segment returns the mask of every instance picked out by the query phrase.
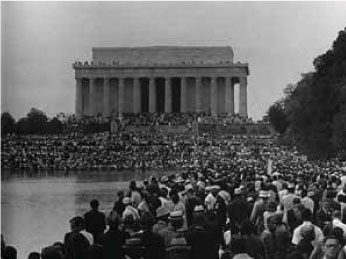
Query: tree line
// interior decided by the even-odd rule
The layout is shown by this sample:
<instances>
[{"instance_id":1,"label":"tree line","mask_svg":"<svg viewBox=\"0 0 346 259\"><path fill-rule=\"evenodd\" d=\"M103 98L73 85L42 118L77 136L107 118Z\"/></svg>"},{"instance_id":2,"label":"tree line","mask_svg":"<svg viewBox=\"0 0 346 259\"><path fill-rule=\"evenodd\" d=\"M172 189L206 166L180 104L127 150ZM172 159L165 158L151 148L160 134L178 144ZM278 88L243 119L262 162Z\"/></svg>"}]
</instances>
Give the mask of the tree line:
<instances>
[{"instance_id":1,"label":"tree line","mask_svg":"<svg viewBox=\"0 0 346 259\"><path fill-rule=\"evenodd\" d=\"M52 118L48 118L46 114L42 111L32 107L25 117L21 118L17 121L16 121L9 112L3 112L1 116L1 135L12 134L27 135L32 134L39 135L54 134L58 134L70 132L77 132L92 133L110 131L110 122L99 122L92 120L87 120L83 123L77 123L72 117L68 117L62 114L58 114Z\"/></svg>"},{"instance_id":2,"label":"tree line","mask_svg":"<svg viewBox=\"0 0 346 259\"><path fill-rule=\"evenodd\" d=\"M295 84L289 84L284 91L284 98L276 102L269 107L267 114L271 123L277 132L281 133L281 137L289 141L312 159L319 158L328 158L342 154L346 154L346 28L340 31L331 48L325 53L315 58L313 62L314 67L314 71L302 75L300 80Z\"/></svg>"}]
</instances>

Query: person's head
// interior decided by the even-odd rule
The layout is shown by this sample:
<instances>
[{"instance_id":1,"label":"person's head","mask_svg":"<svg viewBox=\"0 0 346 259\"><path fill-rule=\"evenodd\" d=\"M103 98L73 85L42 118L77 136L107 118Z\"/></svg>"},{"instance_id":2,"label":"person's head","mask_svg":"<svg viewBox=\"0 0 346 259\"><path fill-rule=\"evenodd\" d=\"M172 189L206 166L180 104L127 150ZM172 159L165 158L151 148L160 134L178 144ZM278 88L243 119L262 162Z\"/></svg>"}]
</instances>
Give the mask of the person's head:
<instances>
[{"instance_id":1,"label":"person's head","mask_svg":"<svg viewBox=\"0 0 346 259\"><path fill-rule=\"evenodd\" d=\"M312 211L311 213L310 209L307 209L305 208L302 213L302 217L303 221L310 221L311 223L312 219Z\"/></svg>"},{"instance_id":2,"label":"person's head","mask_svg":"<svg viewBox=\"0 0 346 259\"><path fill-rule=\"evenodd\" d=\"M32 252L28 255L28 259L40 259L41 257L40 258L40 253L36 252Z\"/></svg>"},{"instance_id":3,"label":"person's head","mask_svg":"<svg viewBox=\"0 0 346 259\"><path fill-rule=\"evenodd\" d=\"M69 221L70 223L70 225L71 231L76 232L78 232L84 229L85 227L85 222L83 218L79 216L77 216L73 218Z\"/></svg>"},{"instance_id":4,"label":"person's head","mask_svg":"<svg viewBox=\"0 0 346 259\"><path fill-rule=\"evenodd\" d=\"M303 226L300 231L300 234L302 237L304 239L311 242L311 241L315 239L315 231L314 226L309 224L310 225L303 225Z\"/></svg>"},{"instance_id":5,"label":"person's head","mask_svg":"<svg viewBox=\"0 0 346 259\"><path fill-rule=\"evenodd\" d=\"M298 203L298 204L293 205L293 212L295 217L300 220L302 219L302 214L305 209L305 206L302 204Z\"/></svg>"},{"instance_id":6,"label":"person's head","mask_svg":"<svg viewBox=\"0 0 346 259\"><path fill-rule=\"evenodd\" d=\"M172 200L174 204L177 204L178 203L180 199L178 193L175 191L171 191L169 195Z\"/></svg>"},{"instance_id":7,"label":"person's head","mask_svg":"<svg viewBox=\"0 0 346 259\"><path fill-rule=\"evenodd\" d=\"M91 209L96 210L98 209L99 205L99 201L96 199L94 199L90 201L90 205Z\"/></svg>"},{"instance_id":8,"label":"person's head","mask_svg":"<svg viewBox=\"0 0 346 259\"><path fill-rule=\"evenodd\" d=\"M338 254L339 253L341 248L342 248L340 239L335 235L329 235L325 237L324 242L323 251L324 249L325 257L327 259L336 259Z\"/></svg>"},{"instance_id":9,"label":"person's head","mask_svg":"<svg viewBox=\"0 0 346 259\"><path fill-rule=\"evenodd\" d=\"M11 246L6 246L4 250L2 255L1 255L3 259L17 259L17 251L15 247Z\"/></svg>"},{"instance_id":10,"label":"person's head","mask_svg":"<svg viewBox=\"0 0 346 259\"><path fill-rule=\"evenodd\" d=\"M122 200L124 196L124 191L120 190L121 191L118 191L117 195L119 200L122 201Z\"/></svg>"},{"instance_id":11,"label":"person's head","mask_svg":"<svg viewBox=\"0 0 346 259\"><path fill-rule=\"evenodd\" d=\"M61 259L63 258L61 253L59 249L56 247L52 246L48 246L48 247L43 248L41 252L41 259Z\"/></svg>"},{"instance_id":12,"label":"person's head","mask_svg":"<svg viewBox=\"0 0 346 259\"><path fill-rule=\"evenodd\" d=\"M270 216L267 220L267 225L270 232L275 232L277 224L277 221L275 215Z\"/></svg>"}]
</instances>

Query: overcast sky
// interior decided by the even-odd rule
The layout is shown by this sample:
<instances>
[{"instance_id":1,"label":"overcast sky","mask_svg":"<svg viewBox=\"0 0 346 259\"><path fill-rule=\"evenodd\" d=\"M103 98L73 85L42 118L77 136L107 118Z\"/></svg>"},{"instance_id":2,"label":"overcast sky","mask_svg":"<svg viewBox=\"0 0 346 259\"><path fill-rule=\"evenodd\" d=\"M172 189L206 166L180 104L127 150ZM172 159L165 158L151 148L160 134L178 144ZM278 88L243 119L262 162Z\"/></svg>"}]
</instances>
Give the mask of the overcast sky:
<instances>
[{"instance_id":1,"label":"overcast sky","mask_svg":"<svg viewBox=\"0 0 346 259\"><path fill-rule=\"evenodd\" d=\"M297 82L300 78L300 74L311 71L313 59L330 48L339 31L346 27L346 2L1 2L1 112L8 111L17 119L25 116L32 106L41 109L49 116L53 116L60 112L74 113L75 82L72 64L75 60L91 60L91 47L149 46L153 45L188 46L222 46L231 45L234 50L235 61L248 62L250 71L248 82L248 106L249 116L258 119L262 117L270 105L283 96L283 90L287 84Z\"/></svg>"}]
</instances>

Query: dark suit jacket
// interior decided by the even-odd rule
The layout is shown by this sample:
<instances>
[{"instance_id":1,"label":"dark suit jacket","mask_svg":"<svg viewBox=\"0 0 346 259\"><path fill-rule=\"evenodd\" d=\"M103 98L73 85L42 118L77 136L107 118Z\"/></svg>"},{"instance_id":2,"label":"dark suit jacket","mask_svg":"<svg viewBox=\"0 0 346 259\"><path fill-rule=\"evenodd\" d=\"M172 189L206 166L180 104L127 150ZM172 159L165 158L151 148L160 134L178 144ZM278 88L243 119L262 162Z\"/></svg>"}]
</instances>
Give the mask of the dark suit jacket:
<instances>
[{"instance_id":1,"label":"dark suit jacket","mask_svg":"<svg viewBox=\"0 0 346 259\"><path fill-rule=\"evenodd\" d=\"M106 221L105 214L99 211L92 210L84 214L84 216L86 227L86 231L90 232L94 237L94 242L96 241L97 243L97 240L100 234L102 234L106 228Z\"/></svg>"}]
</instances>

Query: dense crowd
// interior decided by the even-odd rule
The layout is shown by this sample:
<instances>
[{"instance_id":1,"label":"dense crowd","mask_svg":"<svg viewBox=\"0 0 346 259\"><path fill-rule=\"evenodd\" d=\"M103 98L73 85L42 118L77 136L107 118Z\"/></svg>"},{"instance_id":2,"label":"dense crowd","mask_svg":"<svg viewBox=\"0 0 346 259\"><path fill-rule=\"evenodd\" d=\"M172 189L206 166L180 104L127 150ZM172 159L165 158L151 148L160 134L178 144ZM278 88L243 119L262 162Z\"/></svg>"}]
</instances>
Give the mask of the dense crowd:
<instances>
[{"instance_id":1,"label":"dense crowd","mask_svg":"<svg viewBox=\"0 0 346 259\"><path fill-rule=\"evenodd\" d=\"M99 169L103 170L112 169L179 169L189 167L195 163L195 159L201 159L204 157L219 157L221 166L225 161L221 158L228 157L233 157L243 148L239 143L247 143L245 138L241 142L236 140L232 137L224 138L213 138L207 134L201 134L200 136L190 135L183 136L179 134L171 134L156 132L121 132L117 134L105 133L86 134L76 133L62 135L32 136L9 135L2 138L1 145L2 150L1 155L1 169L20 170L92 170ZM245 137L249 140L252 140L250 135ZM254 149L255 145L250 147ZM266 141L265 137L262 141Z\"/></svg>"},{"instance_id":2,"label":"dense crowd","mask_svg":"<svg viewBox=\"0 0 346 259\"><path fill-rule=\"evenodd\" d=\"M74 155L71 161L87 161L97 164L118 153L126 153L124 160L132 162L141 160L144 153L146 161L152 159L152 163L172 163L172 169L181 163L186 167L180 173L164 176L159 179L151 177L142 183L131 182L128 190L119 191L112 210L105 213L98 211L98 200L90 201L91 211L84 215L78 215L70 220L71 232L67 233L63 240L43 249L40 253L36 252L31 253L29 258L56 259L109 258L172 258L211 259L215 258L296 259L304 258L319 259L344 259L346 248L346 172L345 163L336 159L327 161L307 161L305 157L290 149L277 147L268 141L257 143L248 139L235 141L230 139L216 139L206 135L193 140L179 138L175 136L142 134L140 138L132 133L127 134L81 137L79 145L70 145L68 139L51 139L59 143L66 142L57 149L61 157L66 148L69 155ZM3 259L12 258L15 248L3 245ZM7 139L7 148L16 149L16 140ZM28 149L20 152L22 156L42 152ZM25 145L30 147L51 146L44 142ZM95 153L103 154L103 159L95 161ZM108 141L113 138L120 138L115 141ZM51 165L57 164L53 159Z\"/></svg>"},{"instance_id":3,"label":"dense crowd","mask_svg":"<svg viewBox=\"0 0 346 259\"><path fill-rule=\"evenodd\" d=\"M163 113L162 114L156 113L126 113L113 115L106 119L102 117L102 113L96 116L85 116L78 119L74 116L68 117L69 123L79 123L79 122L84 124L90 122L102 122L112 120L121 120L124 124L129 125L185 125L193 123L199 119L200 121L205 120L211 119L212 117L210 113L197 113ZM216 118L228 124L234 124L232 123L240 124L253 123L253 119L237 114L231 115L225 114L221 114Z\"/></svg>"}]
</instances>

